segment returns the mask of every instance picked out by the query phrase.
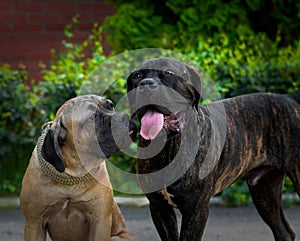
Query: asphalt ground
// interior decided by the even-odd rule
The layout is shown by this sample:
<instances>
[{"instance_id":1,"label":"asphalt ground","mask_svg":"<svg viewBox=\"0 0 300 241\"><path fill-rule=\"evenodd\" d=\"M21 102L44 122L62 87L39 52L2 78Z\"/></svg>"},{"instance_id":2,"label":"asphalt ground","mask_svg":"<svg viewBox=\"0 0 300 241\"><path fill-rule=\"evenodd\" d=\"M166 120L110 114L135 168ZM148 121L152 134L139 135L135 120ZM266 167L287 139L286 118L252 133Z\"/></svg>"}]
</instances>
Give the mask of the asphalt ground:
<instances>
[{"instance_id":1,"label":"asphalt ground","mask_svg":"<svg viewBox=\"0 0 300 241\"><path fill-rule=\"evenodd\" d=\"M256 212L255 208L251 207L227 208L214 206L210 208L210 212L203 239L203 241L274 241L271 231L261 219ZM129 230L130 230L137 241L160 241L152 222L149 210L147 205L140 207L130 207L126 205L120 207L125 218ZM24 220L19 208L9 209L2 209L0 211L0 241L19 241L23 240L23 226ZM296 241L300 241L300 206L286 209L284 210L286 215L298 235ZM180 219L180 214L178 214L178 218Z\"/></svg>"}]
</instances>

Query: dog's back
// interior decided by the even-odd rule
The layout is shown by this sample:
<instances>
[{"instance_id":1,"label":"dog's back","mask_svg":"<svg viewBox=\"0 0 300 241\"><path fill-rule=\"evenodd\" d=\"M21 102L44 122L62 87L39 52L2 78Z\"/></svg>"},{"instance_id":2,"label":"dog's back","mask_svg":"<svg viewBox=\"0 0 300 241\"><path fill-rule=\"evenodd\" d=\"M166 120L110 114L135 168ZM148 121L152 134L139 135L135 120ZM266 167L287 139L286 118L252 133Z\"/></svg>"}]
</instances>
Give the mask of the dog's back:
<instances>
[{"instance_id":1,"label":"dog's back","mask_svg":"<svg viewBox=\"0 0 300 241\"><path fill-rule=\"evenodd\" d=\"M294 100L300 105L300 90L298 91L293 92L287 95L289 96L289 97Z\"/></svg>"}]
</instances>

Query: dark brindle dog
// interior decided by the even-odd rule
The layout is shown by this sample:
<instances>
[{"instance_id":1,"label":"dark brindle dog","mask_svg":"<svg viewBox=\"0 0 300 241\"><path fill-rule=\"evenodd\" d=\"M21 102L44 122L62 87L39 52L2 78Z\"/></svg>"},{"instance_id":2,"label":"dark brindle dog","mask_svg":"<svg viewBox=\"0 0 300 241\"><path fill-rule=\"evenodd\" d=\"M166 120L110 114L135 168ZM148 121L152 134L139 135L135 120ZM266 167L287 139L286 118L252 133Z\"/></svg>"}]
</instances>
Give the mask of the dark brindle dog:
<instances>
[{"instance_id":1,"label":"dark brindle dog","mask_svg":"<svg viewBox=\"0 0 300 241\"><path fill-rule=\"evenodd\" d=\"M210 198L224 189L240 177L246 177L254 203L262 219L270 226L276 241L290 241L295 240L295 234L283 213L281 203L282 187L285 175L290 177L298 194L300 193L300 91L285 95L264 93L245 95L212 103L205 106L198 106L201 88L200 78L194 69L176 60L164 58L145 61L130 74L127 81L128 97L133 114L137 116L141 123L139 143L139 156L137 160L137 174L149 174L140 176L139 181L149 200L152 218L162 240L174 241L178 240L192 241L201 240L207 219L209 202ZM173 207L177 207L182 215L182 222L180 234L178 232L176 217ZM157 149L150 148L151 144L164 141L164 145L158 153L153 152ZM150 174L168 169L160 179L158 175L153 178ZM223 122L221 105L226 114ZM185 172L180 176L176 176L180 171Z\"/></svg>"}]
</instances>

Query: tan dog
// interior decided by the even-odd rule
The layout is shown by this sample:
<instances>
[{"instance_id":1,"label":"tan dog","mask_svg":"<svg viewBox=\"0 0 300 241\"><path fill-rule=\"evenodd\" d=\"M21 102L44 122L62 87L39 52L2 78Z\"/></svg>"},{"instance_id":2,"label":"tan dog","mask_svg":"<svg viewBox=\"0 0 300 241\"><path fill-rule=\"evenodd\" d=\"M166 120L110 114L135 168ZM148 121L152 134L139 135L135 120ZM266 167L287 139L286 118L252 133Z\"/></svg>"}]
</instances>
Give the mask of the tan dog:
<instances>
[{"instance_id":1,"label":"tan dog","mask_svg":"<svg viewBox=\"0 0 300 241\"><path fill-rule=\"evenodd\" d=\"M95 95L85 95L69 100L59 109L53 122L45 125L43 132L33 152L23 180L20 198L21 209L25 217L25 228L24 241L37 241L46 240L47 231L53 241L86 241L134 240L126 229L125 221L117 205L114 201L112 189L104 160L118 150L111 131L111 119L117 121L119 129L113 131L121 136L128 137L128 119L127 115L115 112L111 101Z\"/></svg>"}]
</instances>

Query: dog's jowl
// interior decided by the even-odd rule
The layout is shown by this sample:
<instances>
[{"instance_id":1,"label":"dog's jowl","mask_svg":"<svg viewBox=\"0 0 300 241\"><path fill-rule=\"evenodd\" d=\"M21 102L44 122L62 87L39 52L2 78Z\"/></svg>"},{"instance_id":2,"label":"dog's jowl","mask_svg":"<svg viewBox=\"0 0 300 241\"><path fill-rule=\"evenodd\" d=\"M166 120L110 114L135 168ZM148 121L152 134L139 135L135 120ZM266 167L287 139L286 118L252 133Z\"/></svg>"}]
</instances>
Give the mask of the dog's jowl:
<instances>
[{"instance_id":1,"label":"dog's jowl","mask_svg":"<svg viewBox=\"0 0 300 241\"><path fill-rule=\"evenodd\" d=\"M281 203L281 190L285 174L290 177L298 194L300 193L300 91L284 95L268 93L260 93L245 95L211 103L205 106L198 105L201 91L201 80L195 69L176 60L167 58L159 58L145 61L132 72L127 80L127 88L131 111L140 120L140 132L137 165L137 173L150 175L139 175L139 182L150 202L150 209L153 221L162 241L196 241L201 240L208 216L208 208L210 198L224 189L240 177L246 178L254 204L262 218L271 229L276 241L295 241L295 233L283 214ZM178 234L177 222L174 208L178 208L182 215L181 229ZM154 144L158 148L151 148Z\"/></svg>"},{"instance_id":2,"label":"dog's jowl","mask_svg":"<svg viewBox=\"0 0 300 241\"><path fill-rule=\"evenodd\" d=\"M121 146L117 146L112 135L111 124L112 119L118 123L118 128L114 129L115 135L128 137L128 129L129 119L127 115L115 112L111 101L96 95L83 95L68 101L59 109L53 122L45 124L43 131L33 152L23 180L20 198L21 209L25 217L24 241L46 240L46 231L53 241L85 241L133 240L131 234L127 231L124 219L117 205L114 201L112 188L109 179L104 160L126 144L129 138L125 138L124 142L120 141Z\"/></svg>"}]
</instances>

